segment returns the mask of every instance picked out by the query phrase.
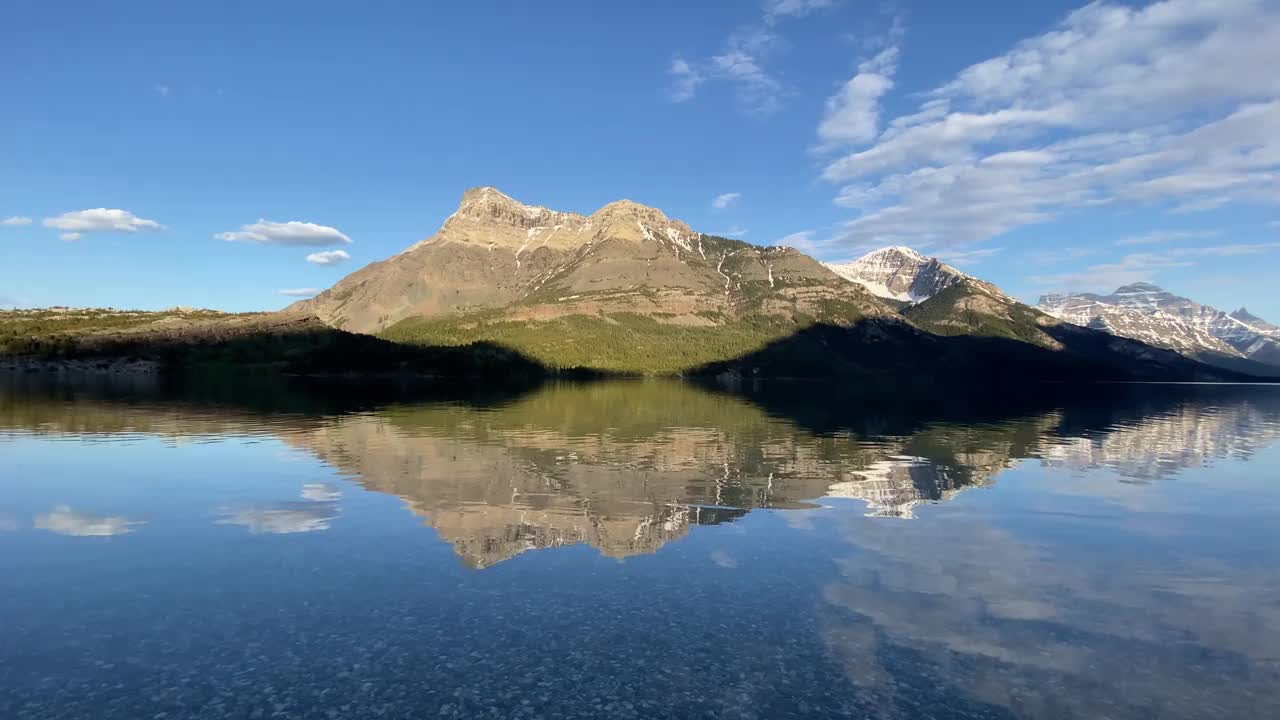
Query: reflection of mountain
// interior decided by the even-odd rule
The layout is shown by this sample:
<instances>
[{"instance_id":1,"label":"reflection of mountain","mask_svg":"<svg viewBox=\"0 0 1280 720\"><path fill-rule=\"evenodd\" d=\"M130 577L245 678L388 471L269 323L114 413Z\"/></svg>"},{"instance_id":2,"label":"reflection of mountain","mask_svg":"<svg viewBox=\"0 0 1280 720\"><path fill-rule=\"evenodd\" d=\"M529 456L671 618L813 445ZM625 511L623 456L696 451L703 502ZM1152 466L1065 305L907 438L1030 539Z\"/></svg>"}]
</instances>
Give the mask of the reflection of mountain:
<instances>
[{"instance_id":1,"label":"reflection of mountain","mask_svg":"<svg viewBox=\"0 0 1280 720\"><path fill-rule=\"evenodd\" d=\"M1208 404L1187 400L1156 413L1117 419L1103 432L1063 434L1040 451L1040 457L1049 464L1078 468L1108 467L1127 477L1142 480L1153 480L1168 476L1184 468L1207 464L1218 458L1249 456L1280 438L1280 411L1276 399L1280 394L1270 388L1256 388L1228 403Z\"/></svg>"},{"instance_id":2,"label":"reflection of mountain","mask_svg":"<svg viewBox=\"0 0 1280 720\"><path fill-rule=\"evenodd\" d=\"M359 409L360 413L261 413L261 392L246 406L174 400L100 399L77 393L0 392L0 436L8 432L116 436L144 433L172 437L228 434L274 436L323 460L371 490L398 495L473 567L488 567L527 550L585 543L614 558L653 552L699 525L731 521L755 508L808 508L815 499L831 496L864 499L872 516L912 517L921 503L946 501L965 488L992 484L999 473L1024 458L1087 467L1105 464L1133 477L1157 477L1222 456L1245 456L1280 435L1280 394L1271 388L1105 387L1096 395L1073 390L1071 398L1041 398L1042 410L1026 400L994 407L930 396L922 401L894 394L890 402L835 395L826 386L784 385L777 395L713 392L680 382L620 382L550 385L499 404L425 403ZM286 533L326 529L339 512L337 489L308 485L301 500L223 510L220 522L241 525L255 532Z\"/></svg>"},{"instance_id":3,"label":"reflection of mountain","mask_svg":"<svg viewBox=\"0 0 1280 720\"><path fill-rule=\"evenodd\" d=\"M288 443L311 451L372 489L401 496L474 567L486 567L529 549L588 543L612 558L651 552L688 532L691 525L725 522L757 507L798 507L804 499L820 497L839 474L841 459L859 463L863 448L852 442L826 444L843 446L843 455L828 456L816 439L772 422L752 406L676 383L612 383L586 386L557 386L497 411L480 411L460 406L430 406L342 418L317 429L285 436Z\"/></svg>"},{"instance_id":4,"label":"reflection of mountain","mask_svg":"<svg viewBox=\"0 0 1280 720\"><path fill-rule=\"evenodd\" d=\"M955 468L933 463L923 458L903 456L890 458L877 462L855 474L861 478L834 484L827 491L828 497L842 497L865 500L868 505L868 517L914 518L914 508L923 503L949 500L956 494L974 483L974 477ZM976 480L983 485L990 481L991 475L982 473Z\"/></svg>"}]
</instances>

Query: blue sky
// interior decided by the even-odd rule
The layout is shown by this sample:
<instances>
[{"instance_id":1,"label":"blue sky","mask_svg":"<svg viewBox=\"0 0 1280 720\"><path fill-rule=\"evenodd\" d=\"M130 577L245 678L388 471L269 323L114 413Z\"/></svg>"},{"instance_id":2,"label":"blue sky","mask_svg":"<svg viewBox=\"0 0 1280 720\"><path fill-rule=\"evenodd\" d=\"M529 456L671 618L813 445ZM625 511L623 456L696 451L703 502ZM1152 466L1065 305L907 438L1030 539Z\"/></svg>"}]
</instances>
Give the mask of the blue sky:
<instances>
[{"instance_id":1,"label":"blue sky","mask_svg":"<svg viewBox=\"0 0 1280 720\"><path fill-rule=\"evenodd\" d=\"M848 259L885 244L904 244L942 257L1027 299L1054 290L1109 290L1126 281L1154 280L1179 293L1229 309L1242 305L1280 321L1280 80L1280 2L1261 0L1074 3L769 0L762 3L378 3L10 3L0 14L0 304L273 309L292 301L281 290L323 287L434 232L470 186L492 185L525 202L587 213L621 196L656 206L700 229L763 244L795 244L825 260Z\"/></svg>"}]
</instances>

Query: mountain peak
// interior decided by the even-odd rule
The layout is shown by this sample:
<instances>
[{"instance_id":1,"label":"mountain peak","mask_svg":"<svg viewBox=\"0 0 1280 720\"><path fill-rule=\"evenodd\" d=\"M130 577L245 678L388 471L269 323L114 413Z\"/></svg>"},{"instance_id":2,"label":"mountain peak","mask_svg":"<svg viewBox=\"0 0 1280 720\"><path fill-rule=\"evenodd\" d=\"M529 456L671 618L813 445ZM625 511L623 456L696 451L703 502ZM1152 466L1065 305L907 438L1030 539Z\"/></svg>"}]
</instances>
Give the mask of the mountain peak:
<instances>
[{"instance_id":1,"label":"mountain peak","mask_svg":"<svg viewBox=\"0 0 1280 720\"><path fill-rule=\"evenodd\" d=\"M457 210L446 221L445 228L456 228L458 220L470 221L465 224L479 223L484 226L501 225L525 230L559 224L575 224L586 221L581 215L556 211L545 207L525 204L491 186L478 186L466 191Z\"/></svg>"},{"instance_id":2,"label":"mountain peak","mask_svg":"<svg viewBox=\"0 0 1280 720\"><path fill-rule=\"evenodd\" d=\"M458 209L455 215L491 215L506 213L513 213L529 217L533 217L554 212L544 207L528 205L520 202L491 186L479 186L465 191Z\"/></svg>"},{"instance_id":3,"label":"mountain peak","mask_svg":"<svg viewBox=\"0 0 1280 720\"><path fill-rule=\"evenodd\" d=\"M666 214L659 209L639 203L629 199L621 199L609 203L598 209L591 217L596 218L602 218L619 215L632 216L659 216L663 219L667 218Z\"/></svg>"},{"instance_id":4,"label":"mountain peak","mask_svg":"<svg viewBox=\"0 0 1280 720\"><path fill-rule=\"evenodd\" d=\"M977 281L972 277L933 258L928 257L906 246L889 246L871 252L852 262L840 263L826 263L827 267L841 277L864 286L873 294L881 297L905 302L918 303L931 297L947 287L971 280Z\"/></svg>"}]
</instances>

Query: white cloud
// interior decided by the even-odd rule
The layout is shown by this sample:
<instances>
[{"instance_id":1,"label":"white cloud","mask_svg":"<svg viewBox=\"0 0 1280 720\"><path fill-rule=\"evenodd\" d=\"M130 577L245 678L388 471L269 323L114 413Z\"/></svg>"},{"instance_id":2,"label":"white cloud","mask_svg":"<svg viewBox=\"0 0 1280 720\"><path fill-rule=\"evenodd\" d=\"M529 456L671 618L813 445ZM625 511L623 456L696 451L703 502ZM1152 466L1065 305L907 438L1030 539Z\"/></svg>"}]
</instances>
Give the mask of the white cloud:
<instances>
[{"instance_id":1,"label":"white cloud","mask_svg":"<svg viewBox=\"0 0 1280 720\"><path fill-rule=\"evenodd\" d=\"M118 209L96 208L64 213L57 217L43 219L43 226L73 233L102 232L124 232L133 233L146 230L164 230L165 226L155 221L138 217L129 211Z\"/></svg>"},{"instance_id":2,"label":"white cloud","mask_svg":"<svg viewBox=\"0 0 1280 720\"><path fill-rule=\"evenodd\" d=\"M858 71L837 93L827 100L823 119L818 129L819 138L827 145L846 143L864 143L873 140L879 132L880 100L893 86L893 76L896 71L898 52L897 45L891 45L869 60L860 64Z\"/></svg>"},{"instance_id":3,"label":"white cloud","mask_svg":"<svg viewBox=\"0 0 1280 720\"><path fill-rule=\"evenodd\" d=\"M242 242L260 244L272 244L298 246L325 246L349 244L353 241L340 231L332 227L299 221L277 222L261 219L256 223L243 226L237 231L218 233L215 238L231 242Z\"/></svg>"},{"instance_id":4,"label":"white cloud","mask_svg":"<svg viewBox=\"0 0 1280 720\"><path fill-rule=\"evenodd\" d=\"M331 251L323 251L310 254L306 256L306 261L310 263L322 265L330 265L342 263L350 259L350 254L343 250L335 250Z\"/></svg>"},{"instance_id":5,"label":"white cloud","mask_svg":"<svg viewBox=\"0 0 1280 720\"><path fill-rule=\"evenodd\" d=\"M321 289L313 288L296 288L294 289L282 289L277 291L277 294L288 297L310 297L319 293Z\"/></svg>"},{"instance_id":6,"label":"white cloud","mask_svg":"<svg viewBox=\"0 0 1280 720\"><path fill-rule=\"evenodd\" d=\"M859 211L839 236L844 243L963 244L1055 218L1066 211L1095 205L1156 204L1181 213L1209 210L1230 203L1275 204L1280 197L1280 74L1258 58L1275 57L1280 43L1280 6L1260 0L1167 0L1138 8L1097 1L1069 15L1048 32L1019 43L1006 54L973 65L925 95L917 109L894 119L864 148L828 160L822 177L841 186L836 203ZM828 151L835 142L854 143L879 130L877 83L847 88L831 100L818 136Z\"/></svg>"},{"instance_id":7,"label":"white cloud","mask_svg":"<svg viewBox=\"0 0 1280 720\"><path fill-rule=\"evenodd\" d=\"M713 208L720 209L727 208L741 198L741 193L733 192L717 195L711 203Z\"/></svg>"},{"instance_id":8,"label":"white cloud","mask_svg":"<svg viewBox=\"0 0 1280 720\"><path fill-rule=\"evenodd\" d=\"M76 511L67 506L59 506L51 512L37 516L34 521L35 527L63 535L84 537L93 536L112 536L133 532L134 527L146 522L119 516L98 516Z\"/></svg>"},{"instance_id":9,"label":"white cloud","mask_svg":"<svg viewBox=\"0 0 1280 720\"><path fill-rule=\"evenodd\" d=\"M68 232L60 234L60 239L70 242L78 241L84 238L83 233L77 232Z\"/></svg>"},{"instance_id":10,"label":"white cloud","mask_svg":"<svg viewBox=\"0 0 1280 720\"><path fill-rule=\"evenodd\" d=\"M7 226L24 226L29 225L33 222L31 218L19 216L13 216L0 220L0 225Z\"/></svg>"}]
</instances>

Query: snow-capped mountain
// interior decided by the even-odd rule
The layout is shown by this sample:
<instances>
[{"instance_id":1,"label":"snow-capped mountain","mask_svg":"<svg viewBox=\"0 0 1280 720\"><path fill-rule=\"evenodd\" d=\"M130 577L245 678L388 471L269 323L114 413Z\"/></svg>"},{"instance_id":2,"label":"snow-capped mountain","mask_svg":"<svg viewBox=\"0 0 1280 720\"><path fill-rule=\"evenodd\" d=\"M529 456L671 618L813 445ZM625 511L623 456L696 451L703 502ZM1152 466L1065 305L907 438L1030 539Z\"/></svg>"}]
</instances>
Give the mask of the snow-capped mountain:
<instances>
[{"instance_id":1,"label":"snow-capped mountain","mask_svg":"<svg viewBox=\"0 0 1280 720\"><path fill-rule=\"evenodd\" d=\"M879 297L910 303L919 303L947 288L967 280L986 285L982 282L934 258L925 256L910 248L901 246L893 246L876 250L855 261L840 263L824 263L828 268L841 277L860 284Z\"/></svg>"},{"instance_id":2,"label":"snow-capped mountain","mask_svg":"<svg viewBox=\"0 0 1280 720\"><path fill-rule=\"evenodd\" d=\"M1231 314L1171 293L1151 283L1135 283L1118 288L1113 294L1104 296L1088 293L1046 295L1041 297L1037 307L1046 313L1072 323L1139 340L1154 346L1168 348L1190 356L1216 356L1224 358L1242 358L1280 366L1280 329L1250 314L1244 308Z\"/></svg>"}]
</instances>

